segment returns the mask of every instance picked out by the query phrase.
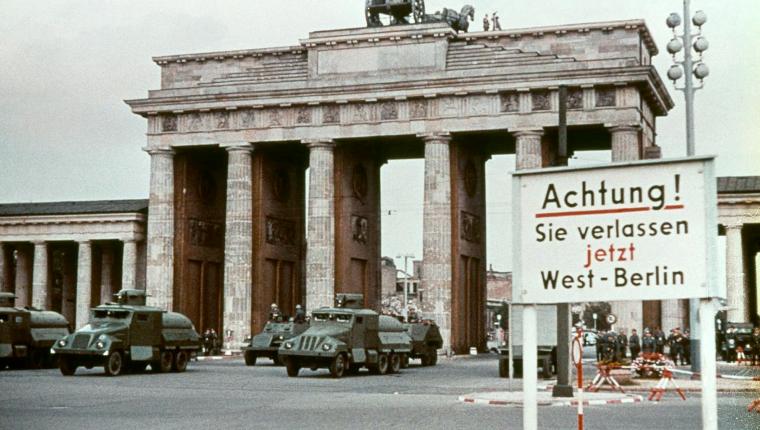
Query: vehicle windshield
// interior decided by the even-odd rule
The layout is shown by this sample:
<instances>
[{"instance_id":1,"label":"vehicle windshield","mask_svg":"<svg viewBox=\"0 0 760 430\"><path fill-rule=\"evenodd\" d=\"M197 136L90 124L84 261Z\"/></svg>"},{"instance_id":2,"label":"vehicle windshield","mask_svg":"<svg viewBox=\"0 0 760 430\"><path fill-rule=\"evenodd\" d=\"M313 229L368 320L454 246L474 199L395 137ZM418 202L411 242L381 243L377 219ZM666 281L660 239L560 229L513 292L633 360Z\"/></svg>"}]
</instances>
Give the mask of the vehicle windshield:
<instances>
[{"instance_id":1,"label":"vehicle windshield","mask_svg":"<svg viewBox=\"0 0 760 430\"><path fill-rule=\"evenodd\" d=\"M128 319L131 315L131 311L120 310L98 309L94 309L92 315L93 320L124 320Z\"/></svg>"},{"instance_id":2,"label":"vehicle windshield","mask_svg":"<svg viewBox=\"0 0 760 430\"><path fill-rule=\"evenodd\" d=\"M312 316L314 322L322 322L333 321L341 323L345 323L347 324L351 322L352 316L351 314L331 313L314 313Z\"/></svg>"}]
</instances>

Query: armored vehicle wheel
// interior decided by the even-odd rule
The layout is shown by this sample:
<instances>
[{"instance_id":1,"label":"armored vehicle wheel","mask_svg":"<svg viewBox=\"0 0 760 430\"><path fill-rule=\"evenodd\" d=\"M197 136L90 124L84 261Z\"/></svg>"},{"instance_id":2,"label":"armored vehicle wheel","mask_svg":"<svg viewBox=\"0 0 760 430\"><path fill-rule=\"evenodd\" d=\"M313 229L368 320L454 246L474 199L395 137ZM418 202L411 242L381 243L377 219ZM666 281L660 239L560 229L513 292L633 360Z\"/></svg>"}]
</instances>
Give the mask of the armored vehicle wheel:
<instances>
[{"instance_id":1,"label":"armored vehicle wheel","mask_svg":"<svg viewBox=\"0 0 760 430\"><path fill-rule=\"evenodd\" d=\"M286 367L287 375L290 377L297 377L300 370L300 367L294 359L287 359L286 362Z\"/></svg>"},{"instance_id":2,"label":"armored vehicle wheel","mask_svg":"<svg viewBox=\"0 0 760 430\"><path fill-rule=\"evenodd\" d=\"M430 365L428 359L428 353L426 352L420 356L421 366L428 366Z\"/></svg>"},{"instance_id":3,"label":"armored vehicle wheel","mask_svg":"<svg viewBox=\"0 0 760 430\"><path fill-rule=\"evenodd\" d=\"M186 351L181 350L176 352L172 365L172 370L176 372L183 372L186 370L188 362L188 356Z\"/></svg>"},{"instance_id":4,"label":"armored vehicle wheel","mask_svg":"<svg viewBox=\"0 0 760 430\"><path fill-rule=\"evenodd\" d=\"M373 365L371 369L373 374L385 375L388 371L388 366L389 364L388 359L388 355L384 353L380 353L378 356L378 360L377 364Z\"/></svg>"},{"instance_id":5,"label":"armored vehicle wheel","mask_svg":"<svg viewBox=\"0 0 760 430\"><path fill-rule=\"evenodd\" d=\"M284 362L282 358L277 354L272 358L274 364L278 366L280 366L284 365Z\"/></svg>"},{"instance_id":6,"label":"armored vehicle wheel","mask_svg":"<svg viewBox=\"0 0 760 430\"><path fill-rule=\"evenodd\" d=\"M388 372L391 373L398 373L400 369L401 361L399 354L391 353L388 359Z\"/></svg>"},{"instance_id":7,"label":"armored vehicle wheel","mask_svg":"<svg viewBox=\"0 0 760 430\"><path fill-rule=\"evenodd\" d=\"M63 357L59 361L59 368L62 375L67 376L71 376L75 374L77 367L76 363L72 359Z\"/></svg>"},{"instance_id":8,"label":"armored vehicle wheel","mask_svg":"<svg viewBox=\"0 0 760 430\"><path fill-rule=\"evenodd\" d=\"M44 353L40 350L35 348L31 348L29 352L27 359L27 364L28 368L33 369L39 369L44 367L45 359Z\"/></svg>"},{"instance_id":9,"label":"armored vehicle wheel","mask_svg":"<svg viewBox=\"0 0 760 430\"><path fill-rule=\"evenodd\" d=\"M255 366L257 357L254 355L252 351L245 351L244 355L245 364L248 366Z\"/></svg>"},{"instance_id":10,"label":"armored vehicle wheel","mask_svg":"<svg viewBox=\"0 0 760 430\"><path fill-rule=\"evenodd\" d=\"M121 374L123 369L123 361L121 352L117 351L113 351L108 357L104 366L105 373L109 376L117 376Z\"/></svg>"},{"instance_id":11,"label":"armored vehicle wheel","mask_svg":"<svg viewBox=\"0 0 760 430\"><path fill-rule=\"evenodd\" d=\"M438 357L436 348L430 347L427 353L428 357L428 365L433 366L437 364Z\"/></svg>"},{"instance_id":12,"label":"armored vehicle wheel","mask_svg":"<svg viewBox=\"0 0 760 430\"><path fill-rule=\"evenodd\" d=\"M333 378L341 378L344 374L346 370L347 364L346 357L342 354L338 354L333 360L329 368L330 374Z\"/></svg>"},{"instance_id":13,"label":"armored vehicle wheel","mask_svg":"<svg viewBox=\"0 0 760 430\"><path fill-rule=\"evenodd\" d=\"M400 367L406 369L404 368L408 368L409 364L409 356L406 354L401 354L400 361Z\"/></svg>"},{"instance_id":14,"label":"armored vehicle wheel","mask_svg":"<svg viewBox=\"0 0 760 430\"><path fill-rule=\"evenodd\" d=\"M173 353L170 351L161 351L160 354L159 360L151 363L152 371L156 373L165 373L171 371L174 360Z\"/></svg>"},{"instance_id":15,"label":"armored vehicle wheel","mask_svg":"<svg viewBox=\"0 0 760 430\"><path fill-rule=\"evenodd\" d=\"M346 370L346 372L347 374L354 375L358 374L361 368L361 365L357 364L350 364Z\"/></svg>"}]
</instances>

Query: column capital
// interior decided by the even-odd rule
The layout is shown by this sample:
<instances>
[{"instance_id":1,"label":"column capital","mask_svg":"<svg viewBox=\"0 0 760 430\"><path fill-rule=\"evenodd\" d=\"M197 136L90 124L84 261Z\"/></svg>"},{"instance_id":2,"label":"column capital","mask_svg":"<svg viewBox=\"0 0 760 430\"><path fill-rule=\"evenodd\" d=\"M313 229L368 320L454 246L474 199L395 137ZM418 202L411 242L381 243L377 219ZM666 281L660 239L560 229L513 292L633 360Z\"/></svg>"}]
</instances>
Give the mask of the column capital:
<instances>
[{"instance_id":1,"label":"column capital","mask_svg":"<svg viewBox=\"0 0 760 430\"><path fill-rule=\"evenodd\" d=\"M743 222L739 221L730 221L732 222L722 223L725 229L728 230L741 230L744 224Z\"/></svg>"},{"instance_id":2,"label":"column capital","mask_svg":"<svg viewBox=\"0 0 760 430\"><path fill-rule=\"evenodd\" d=\"M311 149L318 148L333 149L335 145L335 141L333 139L329 139L325 138L326 139L306 139L302 140L302 144L304 144L307 148Z\"/></svg>"},{"instance_id":3,"label":"column capital","mask_svg":"<svg viewBox=\"0 0 760 430\"><path fill-rule=\"evenodd\" d=\"M620 132L637 132L641 130L641 126L637 124L606 124L604 125L611 133Z\"/></svg>"},{"instance_id":4,"label":"column capital","mask_svg":"<svg viewBox=\"0 0 760 430\"><path fill-rule=\"evenodd\" d=\"M430 142L443 141L448 143L453 139L450 133L446 131L442 131L440 132L432 132L416 134L418 135L416 136L426 143Z\"/></svg>"},{"instance_id":5,"label":"column capital","mask_svg":"<svg viewBox=\"0 0 760 430\"><path fill-rule=\"evenodd\" d=\"M236 142L232 143L219 144L219 146L224 149L228 152L236 152L240 151L247 152L253 152L254 148L253 144L249 142Z\"/></svg>"},{"instance_id":6,"label":"column capital","mask_svg":"<svg viewBox=\"0 0 760 430\"><path fill-rule=\"evenodd\" d=\"M92 241L90 240L79 240L81 241L77 241L78 245L83 246L88 246L92 245Z\"/></svg>"},{"instance_id":7,"label":"column capital","mask_svg":"<svg viewBox=\"0 0 760 430\"><path fill-rule=\"evenodd\" d=\"M543 129L514 129L509 131L515 138L524 137L541 137L545 134Z\"/></svg>"},{"instance_id":8,"label":"column capital","mask_svg":"<svg viewBox=\"0 0 760 430\"><path fill-rule=\"evenodd\" d=\"M46 246L48 242L43 240L34 240L36 241L32 241L32 243L35 247L40 246Z\"/></svg>"},{"instance_id":9,"label":"column capital","mask_svg":"<svg viewBox=\"0 0 760 430\"><path fill-rule=\"evenodd\" d=\"M152 156L158 155L167 156L173 156L177 153L171 148L149 147L145 147L141 149L146 152Z\"/></svg>"}]
</instances>

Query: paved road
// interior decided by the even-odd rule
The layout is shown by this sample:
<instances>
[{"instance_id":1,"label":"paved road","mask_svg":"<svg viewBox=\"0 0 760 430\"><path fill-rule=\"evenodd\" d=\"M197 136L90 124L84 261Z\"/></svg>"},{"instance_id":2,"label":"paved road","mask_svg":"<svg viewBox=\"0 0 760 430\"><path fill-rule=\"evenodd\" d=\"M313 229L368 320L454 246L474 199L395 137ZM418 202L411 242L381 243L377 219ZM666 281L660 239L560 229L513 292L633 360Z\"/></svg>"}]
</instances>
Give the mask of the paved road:
<instances>
[{"instance_id":1,"label":"paved road","mask_svg":"<svg viewBox=\"0 0 760 430\"><path fill-rule=\"evenodd\" d=\"M325 371L302 370L299 378L288 378L283 368L265 364L251 368L237 360L192 363L186 374L140 374L110 378L102 375L102 370L79 370L75 377L63 377L55 370L0 372L0 429L150 429L154 428L181 429L195 428L300 429L488 429L521 428L521 408L461 404L456 397L471 392L508 389L507 380L497 378L494 358L440 360L435 368L411 367L398 376L373 376L363 372L357 376L334 381ZM669 398L659 404L652 403L589 407L586 412L587 429L694 429L700 426L700 406L698 397L691 396L686 402ZM723 395L719 398L722 429L760 429L760 415L751 415L744 411L751 395ZM575 410L567 407L542 407L539 411L539 429L575 429Z\"/></svg>"}]
</instances>

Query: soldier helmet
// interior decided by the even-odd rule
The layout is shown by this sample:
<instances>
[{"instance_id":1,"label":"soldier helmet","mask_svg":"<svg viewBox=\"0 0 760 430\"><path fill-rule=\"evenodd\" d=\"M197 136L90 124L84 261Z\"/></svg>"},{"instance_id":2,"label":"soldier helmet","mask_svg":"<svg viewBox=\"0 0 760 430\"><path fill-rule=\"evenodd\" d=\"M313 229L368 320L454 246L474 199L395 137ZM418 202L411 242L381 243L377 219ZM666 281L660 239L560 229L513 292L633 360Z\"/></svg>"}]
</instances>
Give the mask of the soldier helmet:
<instances>
[{"instance_id":1,"label":"soldier helmet","mask_svg":"<svg viewBox=\"0 0 760 430\"><path fill-rule=\"evenodd\" d=\"M278 307L276 303L272 303L271 306L272 310L273 309Z\"/></svg>"},{"instance_id":2,"label":"soldier helmet","mask_svg":"<svg viewBox=\"0 0 760 430\"><path fill-rule=\"evenodd\" d=\"M296 309L300 309L303 307L299 304L297 304L296 307Z\"/></svg>"}]
</instances>

